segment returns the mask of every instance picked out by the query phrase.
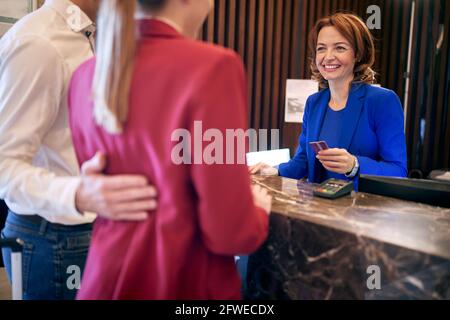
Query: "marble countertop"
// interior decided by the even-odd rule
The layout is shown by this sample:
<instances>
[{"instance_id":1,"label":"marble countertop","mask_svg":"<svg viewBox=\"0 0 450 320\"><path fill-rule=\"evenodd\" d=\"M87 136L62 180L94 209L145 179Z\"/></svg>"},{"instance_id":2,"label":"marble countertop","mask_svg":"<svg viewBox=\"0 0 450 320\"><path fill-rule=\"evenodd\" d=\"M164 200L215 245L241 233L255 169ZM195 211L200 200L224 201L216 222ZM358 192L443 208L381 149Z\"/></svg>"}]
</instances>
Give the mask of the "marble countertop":
<instances>
[{"instance_id":1,"label":"marble countertop","mask_svg":"<svg viewBox=\"0 0 450 320\"><path fill-rule=\"evenodd\" d=\"M312 193L315 184L274 176L252 176L253 183L258 184L268 189L273 198L272 212L278 214L320 225L386 243L443 258L450 259L450 209L441 208L428 205L364 193L355 193L336 200L332 200L314 197Z\"/></svg>"}]
</instances>

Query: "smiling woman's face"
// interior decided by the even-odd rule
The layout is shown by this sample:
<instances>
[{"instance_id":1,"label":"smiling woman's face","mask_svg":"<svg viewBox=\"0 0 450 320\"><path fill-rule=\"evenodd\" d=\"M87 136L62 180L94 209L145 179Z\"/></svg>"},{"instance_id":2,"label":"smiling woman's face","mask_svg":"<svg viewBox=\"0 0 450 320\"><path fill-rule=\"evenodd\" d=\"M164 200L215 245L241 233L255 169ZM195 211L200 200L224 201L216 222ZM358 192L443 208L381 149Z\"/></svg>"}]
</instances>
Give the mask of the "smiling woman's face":
<instances>
[{"instance_id":1,"label":"smiling woman's face","mask_svg":"<svg viewBox=\"0 0 450 320\"><path fill-rule=\"evenodd\" d=\"M329 26L324 28L319 32L316 50L316 64L319 71L324 79L328 80L328 82L345 81L352 81L354 77L354 68L356 60L354 50L346 38L341 35L335 27Z\"/></svg>"}]
</instances>

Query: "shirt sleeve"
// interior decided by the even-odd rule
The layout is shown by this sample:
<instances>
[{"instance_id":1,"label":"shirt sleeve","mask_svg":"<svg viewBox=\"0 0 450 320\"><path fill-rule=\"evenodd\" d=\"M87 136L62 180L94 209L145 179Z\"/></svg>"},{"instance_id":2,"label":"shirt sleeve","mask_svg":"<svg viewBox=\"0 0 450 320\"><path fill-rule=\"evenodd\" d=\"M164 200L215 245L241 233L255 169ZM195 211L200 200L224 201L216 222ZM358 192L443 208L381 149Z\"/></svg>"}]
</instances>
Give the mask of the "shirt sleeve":
<instances>
[{"instance_id":1,"label":"shirt sleeve","mask_svg":"<svg viewBox=\"0 0 450 320\"><path fill-rule=\"evenodd\" d=\"M196 99L192 102L191 125L196 121L201 121L206 140L215 141L212 136L222 139L223 145L216 150L217 162L210 163L208 148L211 142L203 142L203 164L192 164L191 173L194 187L198 197L199 224L202 232L202 238L207 247L214 253L226 255L248 254L256 250L266 238L268 233L268 215L260 208L254 205L250 184L250 178L245 161L245 150L243 154L239 153L238 139L234 140L234 144L227 138L227 132L242 133L247 129L247 100L245 74L241 60L234 53L227 53L206 72L201 76L203 85L200 89ZM191 135L195 130L191 127ZM211 138L206 132L212 133ZM221 155L220 149L224 149Z\"/></svg>"},{"instance_id":2,"label":"shirt sleeve","mask_svg":"<svg viewBox=\"0 0 450 320\"><path fill-rule=\"evenodd\" d=\"M10 202L29 208L33 208L34 212L53 222L53 217L61 215L79 215L75 207L75 194L80 182L80 177L61 177L43 168L33 166L33 159L37 153L46 134L56 120L64 93L66 76L63 61L54 47L47 41L36 36L27 36L13 40L0 57L0 197Z\"/></svg>"}]
</instances>

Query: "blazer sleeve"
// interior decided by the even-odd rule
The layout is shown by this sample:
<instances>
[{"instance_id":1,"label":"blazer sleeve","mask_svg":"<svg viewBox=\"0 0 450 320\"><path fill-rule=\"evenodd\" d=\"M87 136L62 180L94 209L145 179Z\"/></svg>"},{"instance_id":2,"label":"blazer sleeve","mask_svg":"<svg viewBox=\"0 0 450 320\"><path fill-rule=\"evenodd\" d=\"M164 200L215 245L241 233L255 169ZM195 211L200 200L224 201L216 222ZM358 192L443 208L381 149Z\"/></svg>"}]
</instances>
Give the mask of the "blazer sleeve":
<instances>
[{"instance_id":1,"label":"blazer sleeve","mask_svg":"<svg viewBox=\"0 0 450 320\"><path fill-rule=\"evenodd\" d=\"M278 170L280 176L294 179L300 179L304 177L308 174L308 162L306 150L308 125L308 117L310 105L311 105L310 98L308 98L305 106L305 110L303 118L302 129L301 133L299 137L299 145L293 158L289 162L285 163L279 165Z\"/></svg>"},{"instance_id":2,"label":"blazer sleeve","mask_svg":"<svg viewBox=\"0 0 450 320\"><path fill-rule=\"evenodd\" d=\"M203 164L191 164L191 172L193 184L198 197L198 217L203 241L209 250L216 254L227 255L247 254L256 250L266 238L268 233L268 215L260 208L254 205L250 184L250 178L245 161L245 153L249 145L245 143L240 155L235 152L239 149L237 141L233 147L230 141L225 141L227 130L231 130L244 132L247 127L247 102L245 74L243 64L236 54L226 51L213 65L208 67L195 81L201 83L192 105L190 126L196 121L201 121L204 138L209 142L203 142ZM218 147L215 151L210 153L213 140ZM211 164L207 157L217 156L215 162ZM222 148L219 142L222 137ZM192 126L190 132L194 132Z\"/></svg>"},{"instance_id":3,"label":"blazer sleeve","mask_svg":"<svg viewBox=\"0 0 450 320\"><path fill-rule=\"evenodd\" d=\"M386 93L380 94L376 99L376 105L371 115L374 119L375 131L377 137L379 152L379 159L375 160L368 157L357 156L360 166L360 173L373 175L407 177L407 163L406 140L404 130L404 115L400 100L394 92L390 91L386 91Z\"/></svg>"}]
</instances>

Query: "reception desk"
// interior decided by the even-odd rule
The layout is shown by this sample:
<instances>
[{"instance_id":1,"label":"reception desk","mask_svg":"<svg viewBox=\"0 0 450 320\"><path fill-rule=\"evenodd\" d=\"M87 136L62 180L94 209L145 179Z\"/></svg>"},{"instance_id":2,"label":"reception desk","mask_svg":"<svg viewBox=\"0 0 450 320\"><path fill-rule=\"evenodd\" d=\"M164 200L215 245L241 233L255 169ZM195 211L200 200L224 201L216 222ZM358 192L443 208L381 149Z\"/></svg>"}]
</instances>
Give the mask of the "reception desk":
<instances>
[{"instance_id":1,"label":"reception desk","mask_svg":"<svg viewBox=\"0 0 450 320\"><path fill-rule=\"evenodd\" d=\"M312 195L313 185L305 182L278 177L253 176L253 182L268 189L273 197L269 236L265 244L255 253L249 257L246 287L244 295L247 299L450 299L450 210L432 206L364 193L355 193L336 200L317 198Z\"/></svg>"}]
</instances>

